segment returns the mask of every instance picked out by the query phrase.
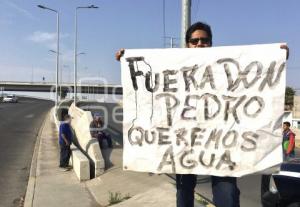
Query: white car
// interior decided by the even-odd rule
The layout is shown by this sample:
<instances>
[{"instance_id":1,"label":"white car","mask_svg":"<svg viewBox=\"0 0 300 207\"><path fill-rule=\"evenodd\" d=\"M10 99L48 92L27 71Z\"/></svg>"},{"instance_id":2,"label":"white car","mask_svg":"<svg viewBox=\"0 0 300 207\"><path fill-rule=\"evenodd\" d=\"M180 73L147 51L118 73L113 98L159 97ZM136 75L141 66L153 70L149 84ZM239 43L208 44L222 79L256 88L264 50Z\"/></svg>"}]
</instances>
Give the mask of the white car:
<instances>
[{"instance_id":1,"label":"white car","mask_svg":"<svg viewBox=\"0 0 300 207\"><path fill-rule=\"evenodd\" d=\"M8 95L3 98L3 102L13 103L17 103L18 102L18 98L14 95Z\"/></svg>"}]
</instances>

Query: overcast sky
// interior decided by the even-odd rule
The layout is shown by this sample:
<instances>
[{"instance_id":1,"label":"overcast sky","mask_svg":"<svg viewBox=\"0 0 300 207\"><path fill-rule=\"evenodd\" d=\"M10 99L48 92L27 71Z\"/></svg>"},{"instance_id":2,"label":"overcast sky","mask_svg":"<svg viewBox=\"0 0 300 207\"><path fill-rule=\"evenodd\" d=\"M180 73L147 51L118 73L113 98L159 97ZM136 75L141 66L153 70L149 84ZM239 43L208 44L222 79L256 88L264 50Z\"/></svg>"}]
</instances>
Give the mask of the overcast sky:
<instances>
[{"instance_id":1,"label":"overcast sky","mask_svg":"<svg viewBox=\"0 0 300 207\"><path fill-rule=\"evenodd\" d=\"M39 1L31 0L0 0L0 81L41 81L43 76L49 81L54 81L55 73L55 54L48 52L56 49L56 18L55 13L37 8L38 3L60 11L61 22L60 26L61 30L61 65L64 81L71 81L73 76L73 51L74 29L74 14L76 6L86 6L92 4L99 5L99 9L79 10L78 17L78 51L87 54L78 56L78 70L81 78L90 79L97 77L104 77L110 84L120 84L120 64L114 60L114 53L120 48L164 48L163 31L163 0L50 0L43 0ZM264 43L287 42L290 48L290 58L288 62L287 84L300 89L300 11L300 0L229 0L225 1L215 0L192 0L192 22L204 21L212 26L214 46L255 44ZM171 36L177 38L175 43L179 44L180 30L181 0L165 0L165 26L166 36Z\"/></svg>"}]
</instances>

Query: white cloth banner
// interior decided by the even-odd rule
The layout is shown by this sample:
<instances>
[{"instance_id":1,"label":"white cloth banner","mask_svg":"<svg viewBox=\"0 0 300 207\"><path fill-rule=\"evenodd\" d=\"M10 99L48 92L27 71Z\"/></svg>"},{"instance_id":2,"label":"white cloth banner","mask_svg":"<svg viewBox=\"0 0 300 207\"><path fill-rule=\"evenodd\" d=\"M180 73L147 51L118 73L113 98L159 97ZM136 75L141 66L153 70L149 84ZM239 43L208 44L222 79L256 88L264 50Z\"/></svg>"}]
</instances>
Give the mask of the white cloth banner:
<instances>
[{"instance_id":1,"label":"white cloth banner","mask_svg":"<svg viewBox=\"0 0 300 207\"><path fill-rule=\"evenodd\" d=\"M280 44L259 45L219 47L191 49L127 49L121 60L122 74L124 120L123 121L123 137L124 141L123 164L124 170L160 173L197 174L225 176L241 176L260 171L278 164L282 162L281 136L281 121L284 110L284 100L286 72L285 60L287 51L280 49Z\"/></svg>"}]
</instances>

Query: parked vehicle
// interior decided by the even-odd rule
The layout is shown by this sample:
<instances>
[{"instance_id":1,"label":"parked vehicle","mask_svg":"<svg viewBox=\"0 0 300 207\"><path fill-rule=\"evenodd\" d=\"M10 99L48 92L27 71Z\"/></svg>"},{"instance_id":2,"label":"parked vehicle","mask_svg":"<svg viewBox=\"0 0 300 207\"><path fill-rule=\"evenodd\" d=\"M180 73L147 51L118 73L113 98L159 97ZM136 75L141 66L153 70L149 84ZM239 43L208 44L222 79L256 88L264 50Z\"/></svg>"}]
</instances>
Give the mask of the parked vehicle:
<instances>
[{"instance_id":1,"label":"parked vehicle","mask_svg":"<svg viewBox=\"0 0 300 207\"><path fill-rule=\"evenodd\" d=\"M16 95L8 95L3 98L3 102L13 103L17 103L18 101L18 99Z\"/></svg>"},{"instance_id":2,"label":"parked vehicle","mask_svg":"<svg viewBox=\"0 0 300 207\"><path fill-rule=\"evenodd\" d=\"M269 175L265 175L262 177L261 190L261 199L263 207L300 207L300 159L298 158L287 162L284 162L281 166L280 172L275 174Z\"/></svg>"}]
</instances>

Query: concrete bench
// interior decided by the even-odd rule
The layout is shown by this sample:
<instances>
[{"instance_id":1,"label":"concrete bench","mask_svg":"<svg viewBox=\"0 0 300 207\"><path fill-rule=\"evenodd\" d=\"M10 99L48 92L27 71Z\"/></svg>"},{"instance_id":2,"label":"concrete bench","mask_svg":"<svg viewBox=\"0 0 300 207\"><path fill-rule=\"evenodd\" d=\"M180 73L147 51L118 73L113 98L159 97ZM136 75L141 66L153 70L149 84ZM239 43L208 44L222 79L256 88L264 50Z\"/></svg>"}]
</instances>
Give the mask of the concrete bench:
<instances>
[{"instance_id":1,"label":"concrete bench","mask_svg":"<svg viewBox=\"0 0 300 207\"><path fill-rule=\"evenodd\" d=\"M89 180L90 178L90 166L88 158L74 145L71 145L71 152L72 150L71 160L73 167L73 169L79 180L82 181Z\"/></svg>"}]
</instances>

